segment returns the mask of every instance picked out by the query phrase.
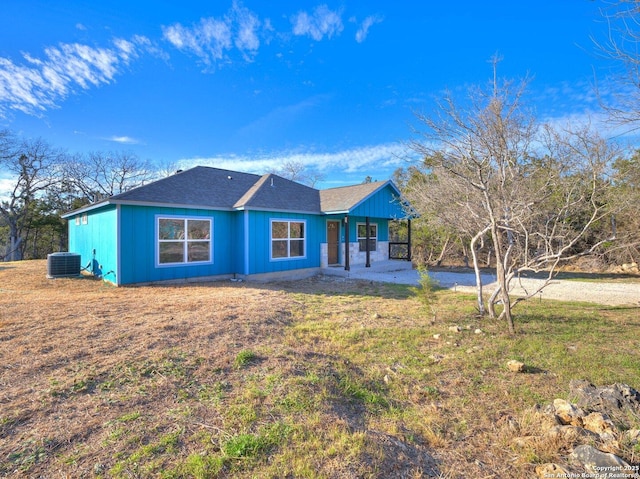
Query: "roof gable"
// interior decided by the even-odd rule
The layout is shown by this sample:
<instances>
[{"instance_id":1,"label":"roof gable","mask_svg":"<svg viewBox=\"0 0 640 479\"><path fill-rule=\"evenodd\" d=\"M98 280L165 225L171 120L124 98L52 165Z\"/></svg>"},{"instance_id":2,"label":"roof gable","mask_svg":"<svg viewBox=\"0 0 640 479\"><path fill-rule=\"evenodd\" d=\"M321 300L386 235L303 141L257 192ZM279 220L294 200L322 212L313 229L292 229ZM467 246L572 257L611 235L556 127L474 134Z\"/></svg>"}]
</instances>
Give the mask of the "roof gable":
<instances>
[{"instance_id":1,"label":"roof gable","mask_svg":"<svg viewBox=\"0 0 640 479\"><path fill-rule=\"evenodd\" d=\"M379 182L364 183L357 185L333 188L320 191L321 203L322 211L326 213L332 213L349 212L388 185L392 187L396 195L400 197L400 193L391 181L377 181Z\"/></svg>"},{"instance_id":2,"label":"roof gable","mask_svg":"<svg viewBox=\"0 0 640 479\"><path fill-rule=\"evenodd\" d=\"M238 209L272 209L282 211L297 211L315 213L321 213L320 204L320 192L315 189L273 174L265 174L233 205Z\"/></svg>"}]
</instances>

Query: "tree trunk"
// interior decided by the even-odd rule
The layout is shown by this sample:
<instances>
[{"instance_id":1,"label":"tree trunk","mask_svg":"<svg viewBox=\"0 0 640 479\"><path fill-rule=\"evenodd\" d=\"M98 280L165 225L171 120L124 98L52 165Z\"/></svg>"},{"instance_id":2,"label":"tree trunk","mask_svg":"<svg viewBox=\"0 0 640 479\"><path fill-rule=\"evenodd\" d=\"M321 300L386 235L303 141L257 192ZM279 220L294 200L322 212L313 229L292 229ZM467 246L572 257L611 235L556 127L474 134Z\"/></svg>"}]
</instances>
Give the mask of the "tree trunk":
<instances>
[{"instance_id":1,"label":"tree trunk","mask_svg":"<svg viewBox=\"0 0 640 479\"><path fill-rule=\"evenodd\" d=\"M34 232L32 243L32 259L34 259L38 258L38 244L37 246L38 239L38 235L40 230L37 227Z\"/></svg>"},{"instance_id":2,"label":"tree trunk","mask_svg":"<svg viewBox=\"0 0 640 479\"><path fill-rule=\"evenodd\" d=\"M467 247L465 243L463 242L462 246L463 248L463 260L465 267L465 268L469 268L469 258L467 252Z\"/></svg>"},{"instance_id":3,"label":"tree trunk","mask_svg":"<svg viewBox=\"0 0 640 479\"><path fill-rule=\"evenodd\" d=\"M487 306L489 316L492 320L496 318L495 307L495 302L498 295L501 291L500 287L498 286L491 295L488 301Z\"/></svg>"},{"instance_id":4,"label":"tree trunk","mask_svg":"<svg viewBox=\"0 0 640 479\"><path fill-rule=\"evenodd\" d=\"M441 266L443 259L446 253L447 248L449 243L450 237L448 234L445 240L445 241L440 254L436 262L436 264L439 268Z\"/></svg>"},{"instance_id":5,"label":"tree trunk","mask_svg":"<svg viewBox=\"0 0 640 479\"><path fill-rule=\"evenodd\" d=\"M472 239L470 243L470 247L472 255L473 261L473 265L476 279L477 295L477 301L479 314L483 316L486 314L485 305L483 298L483 287L479 265L476 250L476 242L485 235L489 229L488 227L483 230L475 235Z\"/></svg>"},{"instance_id":6,"label":"tree trunk","mask_svg":"<svg viewBox=\"0 0 640 479\"><path fill-rule=\"evenodd\" d=\"M496 276L498 287L495 297L499 296L503 304L503 309L497 320L506 320L510 335L515 333L515 329L513 321L508 285L507 276L505 265L509 259L511 248L509 248L503 254L501 233L495 220L491 227L492 236L495 254L496 268Z\"/></svg>"},{"instance_id":7,"label":"tree trunk","mask_svg":"<svg viewBox=\"0 0 640 479\"><path fill-rule=\"evenodd\" d=\"M500 291L499 294L501 300L503 304L503 309L498 319L499 320L503 319L507 322L509 333L514 335L515 329L512 315L511 304L508 288L506 273L504 266L501 261L496 263L496 273Z\"/></svg>"},{"instance_id":8,"label":"tree trunk","mask_svg":"<svg viewBox=\"0 0 640 479\"><path fill-rule=\"evenodd\" d=\"M21 245L22 239L17 236L17 233L12 232L10 235L10 241L8 257L8 261L19 261L22 259L21 250Z\"/></svg>"}]
</instances>

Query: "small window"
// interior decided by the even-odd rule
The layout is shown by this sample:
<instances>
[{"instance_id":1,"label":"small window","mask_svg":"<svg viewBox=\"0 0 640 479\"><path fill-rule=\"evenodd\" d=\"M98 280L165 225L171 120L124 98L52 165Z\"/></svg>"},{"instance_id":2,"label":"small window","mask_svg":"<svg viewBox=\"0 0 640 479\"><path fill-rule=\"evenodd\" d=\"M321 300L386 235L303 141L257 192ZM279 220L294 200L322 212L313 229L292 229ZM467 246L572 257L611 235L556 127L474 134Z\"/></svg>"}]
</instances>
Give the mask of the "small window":
<instances>
[{"instance_id":1,"label":"small window","mask_svg":"<svg viewBox=\"0 0 640 479\"><path fill-rule=\"evenodd\" d=\"M163 265L201 263L207 263L212 262L212 250L211 246L212 230L212 219L202 218L159 217L157 226L158 236L158 264Z\"/></svg>"},{"instance_id":2,"label":"small window","mask_svg":"<svg viewBox=\"0 0 640 479\"><path fill-rule=\"evenodd\" d=\"M359 245L359 252L366 252L367 230L366 223L358 223L357 226L357 238ZM369 224L369 251L376 251L377 247L377 224Z\"/></svg>"},{"instance_id":3,"label":"small window","mask_svg":"<svg viewBox=\"0 0 640 479\"><path fill-rule=\"evenodd\" d=\"M75 224L76 226L80 225L80 217L81 216L77 215L75 217Z\"/></svg>"},{"instance_id":4,"label":"small window","mask_svg":"<svg viewBox=\"0 0 640 479\"><path fill-rule=\"evenodd\" d=\"M82 216L81 221L83 225L89 224L88 223L88 214L86 213L85 212Z\"/></svg>"},{"instance_id":5,"label":"small window","mask_svg":"<svg viewBox=\"0 0 640 479\"><path fill-rule=\"evenodd\" d=\"M281 259L300 258L305 256L305 245L306 223L303 221L271 220L271 259Z\"/></svg>"}]
</instances>

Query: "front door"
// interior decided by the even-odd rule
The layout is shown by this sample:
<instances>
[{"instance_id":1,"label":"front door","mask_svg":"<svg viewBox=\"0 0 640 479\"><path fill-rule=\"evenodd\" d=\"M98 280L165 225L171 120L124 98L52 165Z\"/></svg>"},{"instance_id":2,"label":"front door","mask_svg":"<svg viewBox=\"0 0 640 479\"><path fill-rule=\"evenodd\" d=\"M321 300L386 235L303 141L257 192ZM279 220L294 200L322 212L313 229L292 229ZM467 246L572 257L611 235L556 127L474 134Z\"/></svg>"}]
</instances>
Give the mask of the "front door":
<instances>
[{"instance_id":1,"label":"front door","mask_svg":"<svg viewBox=\"0 0 640 479\"><path fill-rule=\"evenodd\" d=\"M339 257L338 253L339 249L339 231L340 221L327 221L327 233L328 255L328 265L334 265L339 263Z\"/></svg>"}]
</instances>

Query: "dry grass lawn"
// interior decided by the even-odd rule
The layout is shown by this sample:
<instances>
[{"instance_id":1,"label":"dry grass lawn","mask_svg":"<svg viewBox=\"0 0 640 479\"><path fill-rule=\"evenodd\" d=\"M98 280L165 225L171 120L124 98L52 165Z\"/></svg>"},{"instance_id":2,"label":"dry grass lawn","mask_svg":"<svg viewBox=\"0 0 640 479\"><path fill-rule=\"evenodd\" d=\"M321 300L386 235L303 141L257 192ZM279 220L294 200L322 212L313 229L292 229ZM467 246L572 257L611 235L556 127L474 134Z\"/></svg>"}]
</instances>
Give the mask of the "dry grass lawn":
<instances>
[{"instance_id":1,"label":"dry grass lawn","mask_svg":"<svg viewBox=\"0 0 640 479\"><path fill-rule=\"evenodd\" d=\"M569 379L580 378L599 383L625 382L640 388L640 321L637 308L616 308L579 304L533 303L518 310L518 336L508 336L502 325L475 318L472 297L442 291L437 293L435 322L410 287L322 278L266 284L225 282L117 288L93 279L46 279L45 261L0 264L0 477L289 477L330 478L373 477L531 477L535 464L563 460L561 453L543 450L520 451L511 444L513 425L532 405L567 396ZM512 374L503 367L508 358L523 360L530 368L527 374ZM448 330L453 324L463 327L459 334Z\"/></svg>"}]
</instances>

